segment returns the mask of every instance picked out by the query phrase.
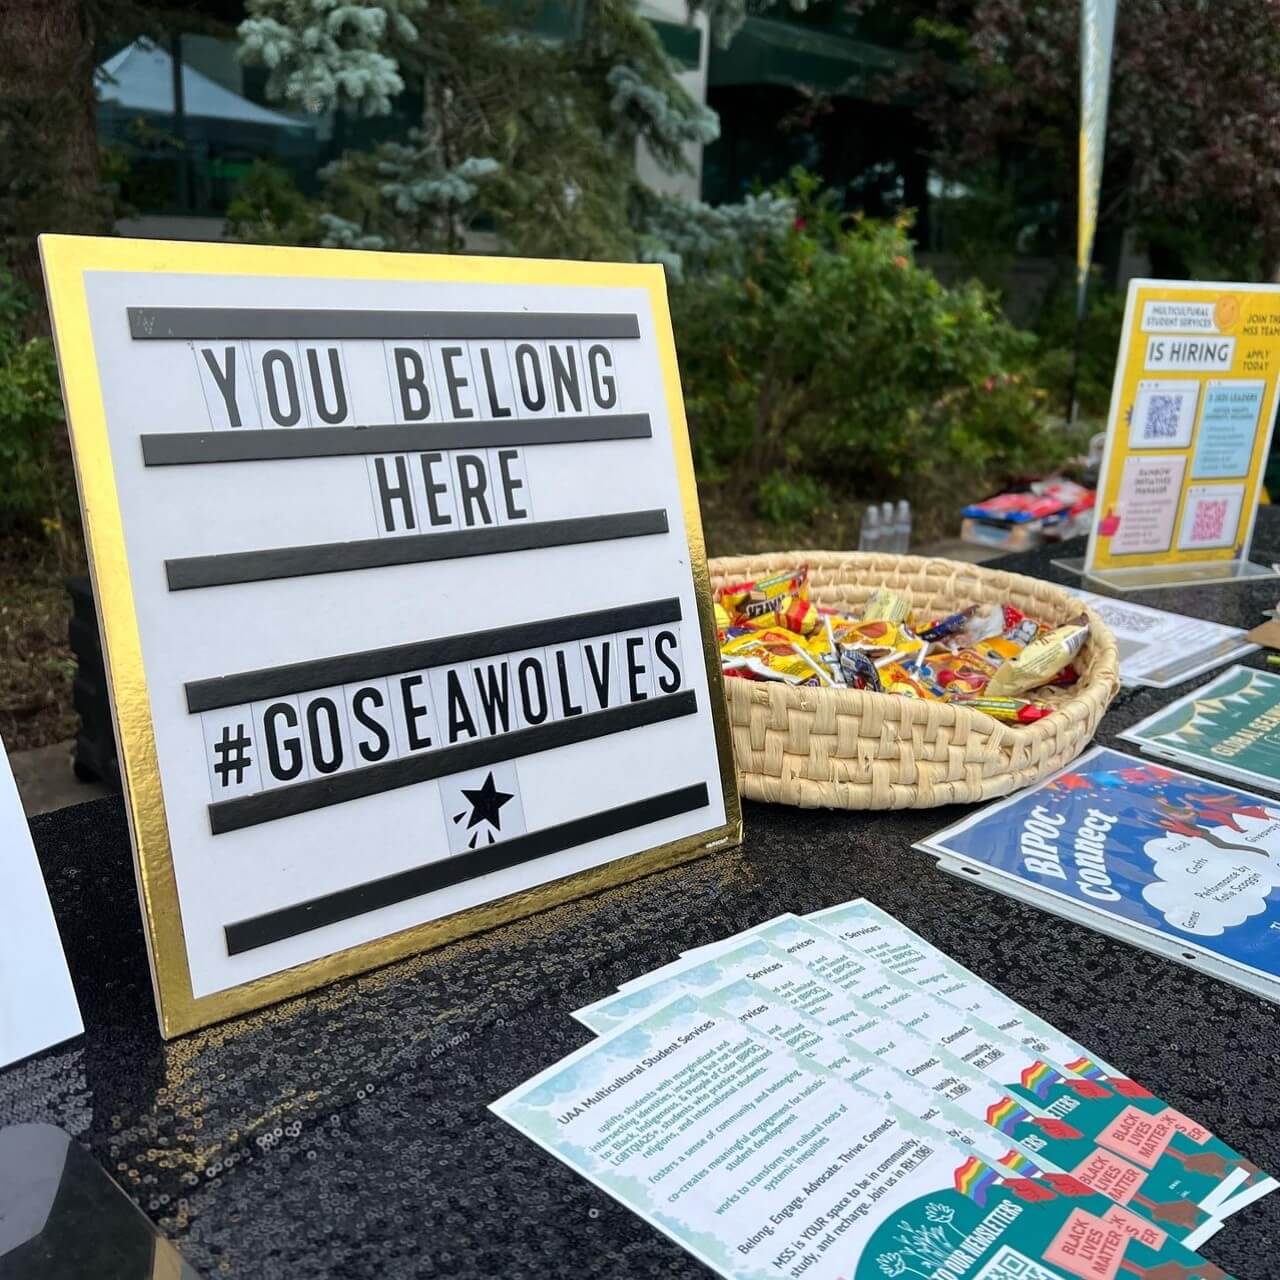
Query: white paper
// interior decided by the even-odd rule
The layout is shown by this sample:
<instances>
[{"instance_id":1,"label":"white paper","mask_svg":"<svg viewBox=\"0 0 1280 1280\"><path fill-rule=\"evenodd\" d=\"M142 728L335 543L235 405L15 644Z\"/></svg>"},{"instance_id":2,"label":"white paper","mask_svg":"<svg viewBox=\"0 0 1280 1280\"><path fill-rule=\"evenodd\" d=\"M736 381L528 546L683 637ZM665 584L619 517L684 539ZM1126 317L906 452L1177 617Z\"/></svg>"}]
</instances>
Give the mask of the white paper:
<instances>
[{"instance_id":1,"label":"white paper","mask_svg":"<svg viewBox=\"0 0 1280 1280\"><path fill-rule=\"evenodd\" d=\"M1120 655L1120 673L1123 683L1168 688L1249 653L1258 647L1246 641L1244 630L1193 618L1082 590L1071 591L1100 616L1116 637Z\"/></svg>"},{"instance_id":2,"label":"white paper","mask_svg":"<svg viewBox=\"0 0 1280 1280\"><path fill-rule=\"evenodd\" d=\"M390 280L197 275L89 271L86 291L138 626L192 994L205 996L649 849L717 830L726 818L712 709L718 695L699 656L697 600L655 319L647 289ZM437 340L135 341L121 318L136 305L372 310L635 315L638 337L607 341ZM585 614L668 600L679 618L657 652L646 629L620 638L613 626L558 646L559 657L516 636L509 651L487 655L522 691L500 723L487 717L467 660L372 675L337 688L283 686L253 703L191 714L185 685ZM517 797L458 841L456 796L475 781L463 765L418 780L214 832L213 807L373 768L473 740L496 739L531 725L681 694L692 710L614 733L520 754L493 785ZM645 415L650 436L496 447L479 427L475 445L401 446L387 453L148 467L138 437L255 429L350 430L393 423L467 426L532 417L546 423L580 414ZM632 513L665 513L667 532L170 591L165 563L209 555L435 536ZM548 832L703 784L708 802L548 852L450 878L447 866L509 836ZM232 948L227 931L251 920L439 863L441 887L340 919Z\"/></svg>"},{"instance_id":3,"label":"white paper","mask_svg":"<svg viewBox=\"0 0 1280 1280\"><path fill-rule=\"evenodd\" d=\"M1164 1231L1077 1185L1067 1197L1021 1178L1009 1179L913 1116L750 1029L751 1011L722 1005L713 992L702 999L682 995L632 1024L603 1036L491 1105L492 1111L718 1271L737 1280L878 1280L885 1275L1050 1280L1093 1274L1078 1267L1084 1232L1111 1235L1111 1252L1132 1271L1154 1274L1166 1263L1199 1272L1198 1260L1179 1248ZM988 1183L969 1191L976 1178Z\"/></svg>"},{"instance_id":4,"label":"white paper","mask_svg":"<svg viewBox=\"0 0 1280 1280\"><path fill-rule=\"evenodd\" d=\"M8 759L0 744L0 1068L82 1033L83 1025L50 904Z\"/></svg>"}]
</instances>

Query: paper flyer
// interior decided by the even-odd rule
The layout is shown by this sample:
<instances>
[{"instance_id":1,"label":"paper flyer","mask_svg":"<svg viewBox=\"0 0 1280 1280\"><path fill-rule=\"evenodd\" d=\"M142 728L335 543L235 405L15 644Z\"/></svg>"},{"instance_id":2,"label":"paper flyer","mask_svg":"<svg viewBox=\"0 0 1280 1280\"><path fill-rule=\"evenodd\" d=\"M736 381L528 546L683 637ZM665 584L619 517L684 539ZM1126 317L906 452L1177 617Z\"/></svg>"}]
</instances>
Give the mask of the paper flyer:
<instances>
[{"instance_id":1,"label":"paper flyer","mask_svg":"<svg viewBox=\"0 0 1280 1280\"><path fill-rule=\"evenodd\" d=\"M841 1037L840 1051L858 1060L868 1053L894 1073L889 1083L894 1097L904 1081L908 1096L920 1086L949 1103L975 1123L990 1126L989 1115L1008 1101L1007 1093L976 1066L887 1017L864 1000L818 980L807 967L770 942L757 937L656 980L652 985L625 990L576 1012L573 1017L601 1035L639 1020L681 994L705 995L728 984L747 980L788 1005L826 1034ZM1008 1124L1000 1130L1003 1140L1031 1159L1056 1163L1053 1151L1047 1149L1039 1129L1025 1117L1018 1118L1024 1133L1035 1141L1035 1149L1022 1145L1022 1135ZM822 1042L814 1039L815 1029L810 1028L802 1042L785 1037L790 1046L823 1055Z\"/></svg>"},{"instance_id":2,"label":"paper flyer","mask_svg":"<svg viewBox=\"0 0 1280 1280\"><path fill-rule=\"evenodd\" d=\"M0 743L0 904L6 917L0 931L0 1068L82 1033L84 1027L46 889L6 752Z\"/></svg>"},{"instance_id":3,"label":"paper flyer","mask_svg":"<svg viewBox=\"0 0 1280 1280\"><path fill-rule=\"evenodd\" d=\"M1248 560L1277 407L1276 359L1280 292L1274 285L1134 279L1129 286L1097 493L1098 519L1091 534L1085 560L1086 576L1174 566L1196 570L1200 580L1214 580L1212 565L1223 566L1223 581L1234 577L1228 566Z\"/></svg>"},{"instance_id":4,"label":"paper flyer","mask_svg":"<svg viewBox=\"0 0 1280 1280\"><path fill-rule=\"evenodd\" d=\"M1122 683L1167 689L1213 668L1246 656L1259 647L1249 642L1243 630L1134 603L1077 589L1071 592L1102 618L1117 639Z\"/></svg>"},{"instance_id":5,"label":"paper flyer","mask_svg":"<svg viewBox=\"0 0 1280 1280\"><path fill-rule=\"evenodd\" d=\"M1237 1198L1253 1188L1258 1167L1129 1078L1106 1076L1087 1058L1062 1065L1040 1057L986 1023L898 978L896 983L882 966L866 965L847 946L808 921L792 916L782 917L759 935L806 964L816 976L872 1004L934 1045L943 1047L1021 1100L1060 1120L1069 1117L1074 1134L1053 1135L1105 1148L1148 1170L1142 1188L1148 1200L1161 1206L1183 1199L1226 1216L1250 1201ZM1103 1169L1084 1146L1075 1148L1077 1177L1094 1176L1099 1190L1116 1176L1113 1163ZM1034 1114L1024 1114L1019 1120L1040 1130L1036 1141L1044 1142L1044 1127ZM1011 1132L1026 1142L1024 1131L1015 1127Z\"/></svg>"},{"instance_id":6,"label":"paper flyer","mask_svg":"<svg viewBox=\"0 0 1280 1280\"><path fill-rule=\"evenodd\" d=\"M926 1125L817 1069L808 1069L782 1046L752 1034L738 1020L710 1010L694 997L684 995L632 1025L603 1036L491 1105L493 1111L722 1274L747 1280L810 1276L817 1280L883 1280L887 1276L1023 1278L1035 1280L1133 1275L1208 1280L1223 1275L1162 1231L1065 1176L1047 1186L1043 1180L1006 1178Z\"/></svg>"},{"instance_id":7,"label":"paper flyer","mask_svg":"<svg viewBox=\"0 0 1280 1280\"><path fill-rule=\"evenodd\" d=\"M1237 665L1211 682L1118 735L1149 752L1234 781L1280 793L1280 675Z\"/></svg>"},{"instance_id":8,"label":"paper flyer","mask_svg":"<svg viewBox=\"0 0 1280 1280\"><path fill-rule=\"evenodd\" d=\"M734 1017L769 1040L780 1042L807 1063L811 1061L880 1099L887 1099L919 1120L933 1125L957 1144L972 1148L981 1159L1025 1176L1036 1176L1042 1171L1066 1172L1061 1167L1042 1157L1034 1159L1029 1151L1000 1131L977 1120L939 1094L910 1077L851 1036L834 1033L820 1019L806 1014L759 983L743 978L699 994L704 1005Z\"/></svg>"},{"instance_id":9,"label":"paper flyer","mask_svg":"<svg viewBox=\"0 0 1280 1280\"><path fill-rule=\"evenodd\" d=\"M911 1006L895 1000L895 1014L908 1013L915 1027L898 1023L856 992L858 984L834 953L845 948L829 935L827 957L814 956L819 944L805 941L822 930L785 916L738 946L661 977L647 987L632 987L575 1013L576 1018L597 1032L626 1025L683 992L703 993L744 977L759 982L833 1031L871 1050L909 1078L943 1095L980 1122L997 1128L1035 1158L1046 1158L1121 1203L1133 1201L1138 1212L1162 1213L1161 1224L1182 1234L1203 1228L1205 1214L1225 1217L1248 1202L1239 1200L1256 1168L1204 1130L1189 1153L1175 1131L1179 1115L1132 1081L1086 1079L1059 1071L1019 1046L979 1031L956 1010L922 996ZM1131 1129L1155 1139L1141 1169L1115 1149ZM785 941L801 949L790 954L779 944ZM922 1008L931 1003L942 1007L922 1016ZM1141 1113L1156 1112L1155 1122Z\"/></svg>"},{"instance_id":10,"label":"paper flyer","mask_svg":"<svg viewBox=\"0 0 1280 1280\"><path fill-rule=\"evenodd\" d=\"M707 995L722 988L746 984L760 993L761 1026L794 1051L806 1054L846 1079L872 1089L930 1122L960 1131L959 1140L984 1152L992 1151L993 1137L1000 1144L996 1160L1021 1170L1023 1161L1056 1169L1052 1151L1042 1158L1007 1128L988 1135L987 1108L1004 1100L1003 1092L992 1088L983 1074L951 1053L902 1028L867 1004L817 980L804 966L767 941L750 938L732 950L707 959L643 988L619 993L573 1014L590 1029L603 1033L639 1020L681 994Z\"/></svg>"},{"instance_id":11,"label":"paper flyer","mask_svg":"<svg viewBox=\"0 0 1280 1280\"><path fill-rule=\"evenodd\" d=\"M921 848L997 878L1011 895L1022 885L1060 901L1064 914L1087 925L1096 917L1106 917L1139 944L1184 962L1201 957L1218 962L1215 973L1271 1000L1280 999L1280 951L1274 942L1280 922L1280 801L1233 788L1104 748L1096 748L1044 783L989 806L921 843Z\"/></svg>"},{"instance_id":12,"label":"paper flyer","mask_svg":"<svg viewBox=\"0 0 1280 1280\"><path fill-rule=\"evenodd\" d=\"M886 968L927 992L979 1017L1010 1038L1058 1062L1091 1061L1106 1075L1119 1074L1098 1056L975 975L864 898L814 913L804 919L832 934L862 956ZM685 952L683 958L704 957L724 948L725 941ZM776 923L771 921L740 934L739 938L751 937ZM673 971L678 966L668 966L660 972Z\"/></svg>"}]
</instances>

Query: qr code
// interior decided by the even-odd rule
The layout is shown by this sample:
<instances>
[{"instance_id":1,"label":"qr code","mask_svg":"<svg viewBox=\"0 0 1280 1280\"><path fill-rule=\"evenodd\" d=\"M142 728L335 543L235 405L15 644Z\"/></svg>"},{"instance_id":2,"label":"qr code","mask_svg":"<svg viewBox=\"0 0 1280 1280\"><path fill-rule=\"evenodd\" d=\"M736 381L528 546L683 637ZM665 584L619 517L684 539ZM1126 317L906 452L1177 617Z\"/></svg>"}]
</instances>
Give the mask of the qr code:
<instances>
[{"instance_id":1,"label":"qr code","mask_svg":"<svg viewBox=\"0 0 1280 1280\"><path fill-rule=\"evenodd\" d=\"M1142 634L1160 625L1162 621L1160 617L1128 610L1118 605L1096 603L1092 606L1109 626L1132 633Z\"/></svg>"},{"instance_id":2,"label":"qr code","mask_svg":"<svg viewBox=\"0 0 1280 1280\"><path fill-rule=\"evenodd\" d=\"M1143 439L1152 441L1174 439L1179 435L1181 397L1173 394L1152 394L1147 403L1147 412L1143 428Z\"/></svg>"},{"instance_id":3,"label":"qr code","mask_svg":"<svg viewBox=\"0 0 1280 1280\"><path fill-rule=\"evenodd\" d=\"M1207 499L1199 502L1195 510L1191 540L1192 543L1205 542L1214 542L1222 540L1228 508L1228 501L1224 499Z\"/></svg>"},{"instance_id":4,"label":"qr code","mask_svg":"<svg viewBox=\"0 0 1280 1280\"><path fill-rule=\"evenodd\" d=\"M1048 1268L1042 1263L1032 1259L1008 1246L1003 1246L974 1280L1064 1280L1059 1273Z\"/></svg>"}]
</instances>

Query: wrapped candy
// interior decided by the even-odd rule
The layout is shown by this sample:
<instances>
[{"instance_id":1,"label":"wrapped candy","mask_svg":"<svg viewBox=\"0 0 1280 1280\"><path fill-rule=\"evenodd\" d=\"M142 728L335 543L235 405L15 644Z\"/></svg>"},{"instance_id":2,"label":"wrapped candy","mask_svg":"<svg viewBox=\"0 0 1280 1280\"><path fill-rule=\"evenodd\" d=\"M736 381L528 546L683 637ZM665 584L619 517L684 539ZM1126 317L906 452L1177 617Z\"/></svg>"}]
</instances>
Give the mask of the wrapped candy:
<instances>
[{"instance_id":1,"label":"wrapped candy","mask_svg":"<svg viewBox=\"0 0 1280 1280\"><path fill-rule=\"evenodd\" d=\"M835 685L829 672L785 631L749 632L726 641L722 648L722 665L726 673L748 673L756 678L778 680L797 685Z\"/></svg>"},{"instance_id":2,"label":"wrapped candy","mask_svg":"<svg viewBox=\"0 0 1280 1280\"><path fill-rule=\"evenodd\" d=\"M981 642L1007 633L1024 619L1025 615L1013 606L1007 604L990 603L971 607L964 625L955 633L955 637L962 645L973 646Z\"/></svg>"},{"instance_id":3,"label":"wrapped candy","mask_svg":"<svg viewBox=\"0 0 1280 1280\"><path fill-rule=\"evenodd\" d=\"M775 612L783 599L790 597L808 600L808 570L806 565L796 570L753 581L723 586L716 593L716 601L736 620L751 619Z\"/></svg>"},{"instance_id":4,"label":"wrapped candy","mask_svg":"<svg viewBox=\"0 0 1280 1280\"><path fill-rule=\"evenodd\" d=\"M909 616L911 607L911 596L909 592L895 591L886 587L880 587L875 590L866 602L862 614L863 622L882 621L897 623L904 623Z\"/></svg>"},{"instance_id":5,"label":"wrapped candy","mask_svg":"<svg viewBox=\"0 0 1280 1280\"><path fill-rule=\"evenodd\" d=\"M848 687L876 692L882 691L883 687L880 674L875 664L866 654L855 648L842 648L839 652L839 668Z\"/></svg>"},{"instance_id":6,"label":"wrapped candy","mask_svg":"<svg viewBox=\"0 0 1280 1280\"><path fill-rule=\"evenodd\" d=\"M891 663L879 669L883 691L909 697L930 700L936 700L935 696L929 688L916 678L900 663Z\"/></svg>"},{"instance_id":7,"label":"wrapped candy","mask_svg":"<svg viewBox=\"0 0 1280 1280\"><path fill-rule=\"evenodd\" d=\"M808 568L725 586L716 593L715 616L725 675L804 686L851 688L966 706L1012 725L1028 724L1053 713L1052 707L1024 696L1042 685L1070 683L1078 677L1072 662L1088 636L1084 618L1053 630L1008 603L976 604L940 617L911 617L911 593L882 586L873 591L861 611L817 605L809 599Z\"/></svg>"},{"instance_id":8,"label":"wrapped candy","mask_svg":"<svg viewBox=\"0 0 1280 1280\"><path fill-rule=\"evenodd\" d=\"M1088 620L1082 614L1079 619L1051 631L1028 644L1019 655L997 669L988 684L986 692L993 696L1016 696L1048 683L1064 669L1079 653L1088 635Z\"/></svg>"},{"instance_id":9,"label":"wrapped candy","mask_svg":"<svg viewBox=\"0 0 1280 1280\"><path fill-rule=\"evenodd\" d=\"M1045 704L1019 698L972 695L953 699L953 705L962 706L981 711L1002 722L1020 724L1032 723L1052 713L1052 708Z\"/></svg>"},{"instance_id":10,"label":"wrapped candy","mask_svg":"<svg viewBox=\"0 0 1280 1280\"><path fill-rule=\"evenodd\" d=\"M797 596L784 597L775 610L774 614L776 625L790 631L807 636L817 632L822 624L822 619L816 608L808 599Z\"/></svg>"}]
</instances>

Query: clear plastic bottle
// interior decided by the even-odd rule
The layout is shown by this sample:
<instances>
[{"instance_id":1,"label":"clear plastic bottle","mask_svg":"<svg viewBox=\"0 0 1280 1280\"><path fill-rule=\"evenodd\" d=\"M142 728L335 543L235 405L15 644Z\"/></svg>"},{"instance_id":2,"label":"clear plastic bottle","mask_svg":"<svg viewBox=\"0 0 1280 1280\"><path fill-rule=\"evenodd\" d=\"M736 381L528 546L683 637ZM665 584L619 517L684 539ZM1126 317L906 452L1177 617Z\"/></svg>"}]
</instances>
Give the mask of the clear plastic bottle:
<instances>
[{"instance_id":1,"label":"clear plastic bottle","mask_svg":"<svg viewBox=\"0 0 1280 1280\"><path fill-rule=\"evenodd\" d=\"M893 550L892 543L892 538L894 514L893 503L889 501L883 501L880 506L881 550L888 552Z\"/></svg>"},{"instance_id":2,"label":"clear plastic bottle","mask_svg":"<svg viewBox=\"0 0 1280 1280\"><path fill-rule=\"evenodd\" d=\"M879 508L874 504L869 504L863 513L858 546L859 551L868 552L877 551L883 549L883 535Z\"/></svg>"},{"instance_id":3,"label":"clear plastic bottle","mask_svg":"<svg viewBox=\"0 0 1280 1280\"><path fill-rule=\"evenodd\" d=\"M912 518L911 506L908 500L903 499L898 501L895 512L893 528L893 551L898 554L906 554L909 550L911 538Z\"/></svg>"}]
</instances>

